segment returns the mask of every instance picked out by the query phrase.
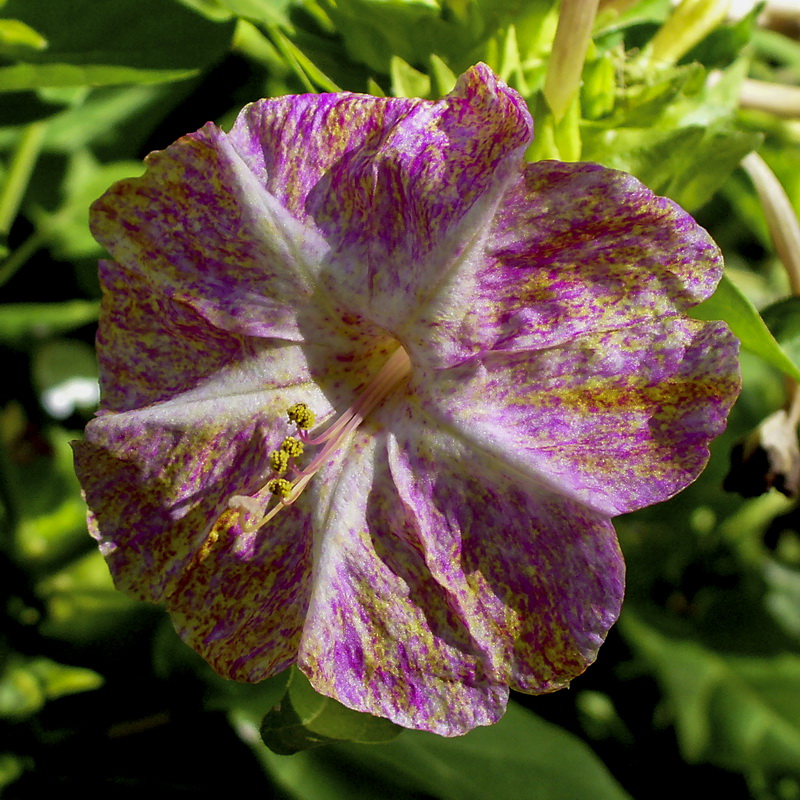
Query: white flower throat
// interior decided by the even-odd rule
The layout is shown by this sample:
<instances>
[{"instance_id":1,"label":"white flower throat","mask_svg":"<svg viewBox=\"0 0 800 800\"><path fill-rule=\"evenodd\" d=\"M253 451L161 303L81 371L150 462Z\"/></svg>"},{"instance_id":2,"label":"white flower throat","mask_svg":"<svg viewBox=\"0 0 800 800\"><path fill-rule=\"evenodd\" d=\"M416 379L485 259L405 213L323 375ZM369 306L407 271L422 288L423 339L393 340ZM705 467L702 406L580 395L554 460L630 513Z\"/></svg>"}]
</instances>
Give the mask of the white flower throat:
<instances>
[{"instance_id":1,"label":"white flower throat","mask_svg":"<svg viewBox=\"0 0 800 800\"><path fill-rule=\"evenodd\" d=\"M286 437L278 450L272 451L269 456L272 475L254 494L259 494L265 487L278 501L254 522L242 523L244 532L253 532L270 520L284 508L295 502L313 477L329 460L349 434L353 432L375 408L407 378L411 370L411 361L405 349L399 345L352 405L323 431L313 437L308 433L315 423L314 412L305 403L296 403L287 410L288 420L297 426L297 435ZM242 514L260 515L260 503L251 495L236 495L230 498L228 505ZM295 462L310 448L318 448L310 462L302 470Z\"/></svg>"}]
</instances>

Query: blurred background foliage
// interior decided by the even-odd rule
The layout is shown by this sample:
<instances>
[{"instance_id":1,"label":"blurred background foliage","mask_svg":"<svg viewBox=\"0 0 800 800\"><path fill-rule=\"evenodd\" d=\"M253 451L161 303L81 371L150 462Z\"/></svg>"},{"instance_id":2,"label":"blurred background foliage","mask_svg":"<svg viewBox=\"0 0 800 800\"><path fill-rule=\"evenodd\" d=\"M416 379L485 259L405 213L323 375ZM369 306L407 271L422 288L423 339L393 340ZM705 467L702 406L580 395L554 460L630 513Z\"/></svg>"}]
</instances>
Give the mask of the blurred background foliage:
<instances>
[{"instance_id":1,"label":"blurred background foliage","mask_svg":"<svg viewBox=\"0 0 800 800\"><path fill-rule=\"evenodd\" d=\"M654 794L695 796L707 785L725 797L800 799L800 517L789 478L748 471L736 484L747 498L723 490L731 451L738 439L763 437L760 422L793 401L800 362L800 280L791 256L800 242L785 214L779 220L740 163L755 148L784 187L795 216L800 209L800 14L757 6L732 16L726 1L610 0L601 3L588 42L553 46L562 5L551 0L0 0L0 533L0 793L14 799L71 787L87 796L140 797L150 788L198 798L235 787L279 798L645 798ZM163 612L117 594L87 529L68 446L94 411L98 399L93 344L99 294L95 264L103 253L87 231L88 205L116 179L140 173L142 156L213 120L227 127L243 104L264 96L341 89L390 95L436 97L452 88L456 75L478 60L485 61L529 101L538 130L528 157L592 160L631 172L696 215L724 248L726 282L698 316L726 319L743 341L744 390L705 473L678 498L616 521L628 564L629 586L623 615L593 666L566 691L538 698L516 695L503 722L452 741L396 728L319 697L296 671L251 687L222 681L178 640ZM796 457L796 418L777 436L784 459ZM577 86L564 76L577 62Z\"/></svg>"}]
</instances>

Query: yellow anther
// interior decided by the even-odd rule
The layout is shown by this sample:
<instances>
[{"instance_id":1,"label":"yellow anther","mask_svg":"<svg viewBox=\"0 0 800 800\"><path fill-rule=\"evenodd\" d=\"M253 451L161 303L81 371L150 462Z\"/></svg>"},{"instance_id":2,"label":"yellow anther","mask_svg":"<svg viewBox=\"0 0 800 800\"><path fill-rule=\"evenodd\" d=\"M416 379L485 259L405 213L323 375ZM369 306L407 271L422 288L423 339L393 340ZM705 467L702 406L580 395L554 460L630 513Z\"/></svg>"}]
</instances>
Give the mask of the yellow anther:
<instances>
[{"instance_id":1,"label":"yellow anther","mask_svg":"<svg viewBox=\"0 0 800 800\"><path fill-rule=\"evenodd\" d=\"M294 485L288 480L281 478L276 478L271 480L267 484L267 489L274 495L284 498L288 497Z\"/></svg>"},{"instance_id":2,"label":"yellow anther","mask_svg":"<svg viewBox=\"0 0 800 800\"><path fill-rule=\"evenodd\" d=\"M269 457L270 466L273 471L280 475L284 474L287 471L290 454L282 448L283 449L270 452Z\"/></svg>"},{"instance_id":3,"label":"yellow anther","mask_svg":"<svg viewBox=\"0 0 800 800\"><path fill-rule=\"evenodd\" d=\"M301 430L306 430L312 428L315 422L315 416L313 411L304 403L296 403L287 410L287 414L290 421L296 424L297 428Z\"/></svg>"},{"instance_id":4,"label":"yellow anther","mask_svg":"<svg viewBox=\"0 0 800 800\"><path fill-rule=\"evenodd\" d=\"M286 454L288 458L296 458L302 455L304 450L303 442L298 438L289 436L281 443L281 452Z\"/></svg>"}]
</instances>

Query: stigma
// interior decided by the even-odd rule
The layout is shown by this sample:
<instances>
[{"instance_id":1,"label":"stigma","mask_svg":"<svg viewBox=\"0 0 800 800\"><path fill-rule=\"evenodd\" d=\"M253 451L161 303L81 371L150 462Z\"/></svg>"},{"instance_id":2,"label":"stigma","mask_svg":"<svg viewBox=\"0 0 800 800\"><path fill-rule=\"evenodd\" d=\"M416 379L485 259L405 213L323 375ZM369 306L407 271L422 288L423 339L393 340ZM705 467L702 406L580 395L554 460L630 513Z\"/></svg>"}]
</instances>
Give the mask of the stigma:
<instances>
[{"instance_id":1,"label":"stigma","mask_svg":"<svg viewBox=\"0 0 800 800\"><path fill-rule=\"evenodd\" d=\"M253 532L268 522L278 513L295 502L316 473L328 463L346 439L386 397L390 395L410 374L411 362L405 349L399 345L352 405L329 425L313 436L309 432L315 425L316 415L305 403L296 403L287 409L288 421L296 426L296 435L286 437L277 449L269 452L269 464L273 474L253 493L257 494L266 487L276 502L267 508L255 522L245 520L245 515L251 516L261 507L252 495L236 495L230 498L228 506L239 511L242 530L247 533ZM309 462L303 467L297 462L306 455Z\"/></svg>"}]
</instances>

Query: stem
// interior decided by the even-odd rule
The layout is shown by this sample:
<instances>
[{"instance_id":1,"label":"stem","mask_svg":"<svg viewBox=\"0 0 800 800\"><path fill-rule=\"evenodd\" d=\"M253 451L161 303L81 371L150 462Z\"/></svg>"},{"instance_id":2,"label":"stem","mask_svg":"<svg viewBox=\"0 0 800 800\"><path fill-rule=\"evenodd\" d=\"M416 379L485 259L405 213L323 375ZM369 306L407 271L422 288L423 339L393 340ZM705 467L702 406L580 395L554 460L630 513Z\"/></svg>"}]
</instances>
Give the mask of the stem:
<instances>
[{"instance_id":1,"label":"stem","mask_svg":"<svg viewBox=\"0 0 800 800\"><path fill-rule=\"evenodd\" d=\"M651 42L648 51L650 60L657 64L674 64L719 25L727 15L730 5L730 0L683 0L657 33Z\"/></svg>"},{"instance_id":2,"label":"stem","mask_svg":"<svg viewBox=\"0 0 800 800\"><path fill-rule=\"evenodd\" d=\"M43 122L37 122L29 125L24 129L10 163L8 173L0 197L0 236L7 235L16 216L41 149L47 124Z\"/></svg>"},{"instance_id":3,"label":"stem","mask_svg":"<svg viewBox=\"0 0 800 800\"><path fill-rule=\"evenodd\" d=\"M755 186L765 215L770 235L778 255L788 274L793 296L800 296L800 224L791 202L777 177L759 154L752 152L740 162Z\"/></svg>"},{"instance_id":4,"label":"stem","mask_svg":"<svg viewBox=\"0 0 800 800\"><path fill-rule=\"evenodd\" d=\"M741 108L766 112L785 118L795 118L800 117L800 87L749 79L745 79L742 83L739 101Z\"/></svg>"},{"instance_id":5,"label":"stem","mask_svg":"<svg viewBox=\"0 0 800 800\"><path fill-rule=\"evenodd\" d=\"M44 243L45 239L41 232L36 232L27 238L4 262L0 263L0 288L9 281L13 276Z\"/></svg>"},{"instance_id":6,"label":"stem","mask_svg":"<svg viewBox=\"0 0 800 800\"><path fill-rule=\"evenodd\" d=\"M778 255L788 274L792 295L800 297L800 224L791 202L778 178L759 154L752 152L742 160L742 166L754 184L764 211L770 235ZM785 409L789 423L794 430L800 423L800 387L794 379L786 377L787 399Z\"/></svg>"},{"instance_id":7,"label":"stem","mask_svg":"<svg viewBox=\"0 0 800 800\"><path fill-rule=\"evenodd\" d=\"M591 38L591 34L598 6L599 0L563 0L552 50L549 61L543 93L557 123L562 119L579 89L582 70Z\"/></svg>"}]
</instances>

